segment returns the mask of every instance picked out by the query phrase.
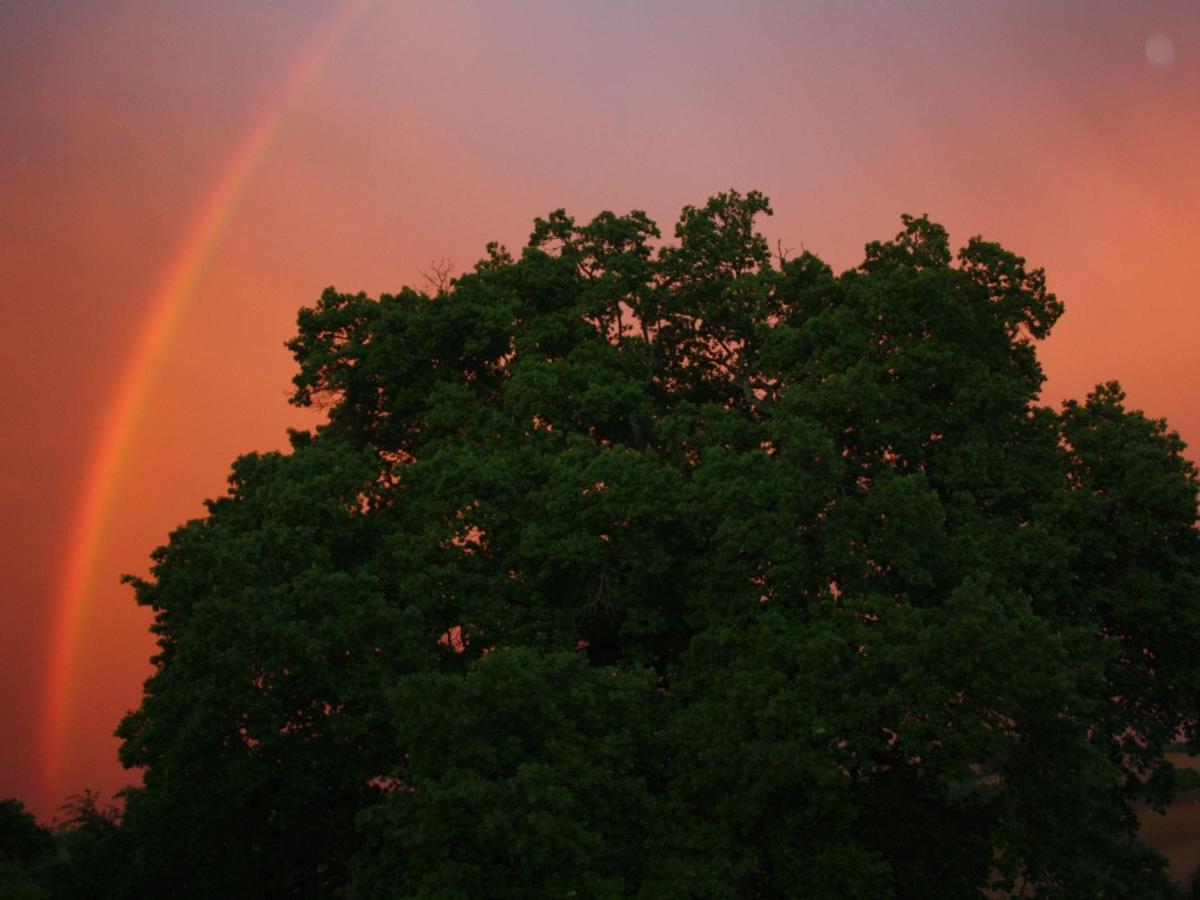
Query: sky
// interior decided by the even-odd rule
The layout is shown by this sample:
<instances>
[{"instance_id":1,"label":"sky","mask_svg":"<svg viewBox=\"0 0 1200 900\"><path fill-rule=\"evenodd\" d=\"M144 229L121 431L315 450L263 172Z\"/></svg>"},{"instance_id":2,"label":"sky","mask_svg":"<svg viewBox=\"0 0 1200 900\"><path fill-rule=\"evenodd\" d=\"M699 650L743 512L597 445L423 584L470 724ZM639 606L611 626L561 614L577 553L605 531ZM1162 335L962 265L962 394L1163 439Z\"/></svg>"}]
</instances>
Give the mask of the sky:
<instances>
[{"instance_id":1,"label":"sky","mask_svg":"<svg viewBox=\"0 0 1200 900\"><path fill-rule=\"evenodd\" d=\"M325 286L377 295L419 282L437 259L468 270L492 239L520 248L535 217L560 207L579 217L644 208L668 233L681 207L732 187L766 192L777 214L761 224L773 243L817 253L839 270L858 264L864 243L896 234L901 212L926 213L947 227L956 246L981 233L1040 265L1068 311L1040 352L1049 378L1042 399L1053 406L1113 377L1123 382L1131 405L1167 419L1200 456L1200 353L1200 252L1200 4L1196 0L871 2L650 0L416 3L398 0L18 1L0 4L0 336L0 382L6 385L0 445L0 797L15 796L46 820L69 795L90 788L108 795L139 776L119 768L114 727L138 701L154 647L149 620L119 576L147 574L152 550L220 493L237 454L283 448L286 428L315 426L318 414L287 405L293 363L284 348L300 306L314 303Z\"/></svg>"}]
</instances>

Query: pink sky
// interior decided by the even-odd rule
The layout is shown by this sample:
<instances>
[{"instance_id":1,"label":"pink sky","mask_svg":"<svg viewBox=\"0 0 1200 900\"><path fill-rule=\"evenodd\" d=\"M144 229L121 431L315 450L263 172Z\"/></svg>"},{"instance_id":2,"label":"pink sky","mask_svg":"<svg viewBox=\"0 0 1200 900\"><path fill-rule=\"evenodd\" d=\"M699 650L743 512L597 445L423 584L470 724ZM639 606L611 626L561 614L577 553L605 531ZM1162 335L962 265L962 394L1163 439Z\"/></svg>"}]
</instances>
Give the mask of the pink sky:
<instances>
[{"instance_id":1,"label":"pink sky","mask_svg":"<svg viewBox=\"0 0 1200 900\"><path fill-rule=\"evenodd\" d=\"M341 2L7 3L0 11L0 47L7 71L0 85L0 225L2 372L8 403L0 433L0 695L5 713L0 752L0 796L17 796L45 817L69 794L90 786L110 793L130 779L115 762L117 720L138 700L153 644L120 572L145 573L149 552L221 490L234 455L282 446L285 427L315 421L286 404L292 365L283 347L299 305L313 302L325 285L377 294L417 280L432 260L448 257L468 269L490 239L520 246L534 217L560 206L579 216L644 207L669 232L679 208L728 187L766 191L777 211L766 233L846 268L858 262L864 242L896 233L901 212L927 213L947 226L956 245L979 232L1042 265L1068 312L1041 353L1050 377L1046 402L1080 396L1098 381L1120 378L1134 405L1167 418L1186 440L1200 443L1198 325L1200 178L1200 10L1181 2L708 3L704 2L373 3L350 24L308 86L292 97L290 77L336 21ZM39 742L55 612L89 464L114 406L119 377L161 285L241 143L283 105L287 109L270 145L232 206L150 378L80 602L80 631L54 785Z\"/></svg>"}]
</instances>

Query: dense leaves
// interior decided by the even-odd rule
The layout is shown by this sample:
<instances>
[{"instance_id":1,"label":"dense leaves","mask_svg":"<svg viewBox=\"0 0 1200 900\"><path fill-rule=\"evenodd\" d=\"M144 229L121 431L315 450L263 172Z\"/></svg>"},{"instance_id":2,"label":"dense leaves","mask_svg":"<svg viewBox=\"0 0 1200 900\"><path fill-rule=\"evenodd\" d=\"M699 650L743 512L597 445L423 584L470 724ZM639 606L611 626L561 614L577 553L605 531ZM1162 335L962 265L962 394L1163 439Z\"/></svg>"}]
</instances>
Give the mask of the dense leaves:
<instances>
[{"instance_id":1,"label":"dense leaves","mask_svg":"<svg viewBox=\"0 0 1200 900\"><path fill-rule=\"evenodd\" d=\"M47 897L40 884L42 872L40 864L52 851L52 837L48 830L38 825L32 814L25 810L21 802L11 799L0 800L0 897L37 899Z\"/></svg>"},{"instance_id":2,"label":"dense leaves","mask_svg":"<svg viewBox=\"0 0 1200 900\"><path fill-rule=\"evenodd\" d=\"M125 840L126 834L119 826L120 815L115 807L101 805L95 792L86 791L70 798L61 809L52 829L39 825L17 800L0 800L0 896L8 900L89 900L99 895L126 896L132 884L127 875L130 856Z\"/></svg>"},{"instance_id":3,"label":"dense leaves","mask_svg":"<svg viewBox=\"0 0 1200 900\"><path fill-rule=\"evenodd\" d=\"M1170 896L1160 859L1136 841L1135 803L1166 804L1177 784L1163 752L1178 739L1196 749L1200 559L1195 470L1166 426L1127 409L1115 383L1057 411L1037 404L1043 377L1034 350L1063 310L1040 271L998 245L974 237L955 257L941 225L907 215L895 239L868 244L863 265L838 276L816 256L774 257L753 223L771 209L762 194L729 192L683 211L670 243L641 211L580 224L560 210L538 221L518 258L494 244L476 268L431 296L408 289L378 299L328 290L299 316L295 404L325 408L328 423L292 437L291 453L244 456L235 464L228 495L172 535L136 595L155 612L160 651L141 706L121 724L124 762L145 769L145 786L129 791L124 821L127 891L137 896L574 897L966 897L1036 889L1037 897Z\"/></svg>"}]
</instances>

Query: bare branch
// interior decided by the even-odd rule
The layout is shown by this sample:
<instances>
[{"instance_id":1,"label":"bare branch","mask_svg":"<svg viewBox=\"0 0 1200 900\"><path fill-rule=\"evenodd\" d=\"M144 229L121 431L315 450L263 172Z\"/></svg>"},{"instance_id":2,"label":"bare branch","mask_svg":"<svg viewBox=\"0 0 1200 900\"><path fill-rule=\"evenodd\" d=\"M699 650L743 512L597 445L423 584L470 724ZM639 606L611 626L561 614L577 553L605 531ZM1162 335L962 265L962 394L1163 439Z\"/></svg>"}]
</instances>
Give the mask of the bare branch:
<instances>
[{"instance_id":1,"label":"bare branch","mask_svg":"<svg viewBox=\"0 0 1200 900\"><path fill-rule=\"evenodd\" d=\"M424 280L435 293L440 294L448 291L453 281L453 274L456 269L454 262L448 257L443 257L439 260L431 261L427 270L421 273Z\"/></svg>"}]
</instances>

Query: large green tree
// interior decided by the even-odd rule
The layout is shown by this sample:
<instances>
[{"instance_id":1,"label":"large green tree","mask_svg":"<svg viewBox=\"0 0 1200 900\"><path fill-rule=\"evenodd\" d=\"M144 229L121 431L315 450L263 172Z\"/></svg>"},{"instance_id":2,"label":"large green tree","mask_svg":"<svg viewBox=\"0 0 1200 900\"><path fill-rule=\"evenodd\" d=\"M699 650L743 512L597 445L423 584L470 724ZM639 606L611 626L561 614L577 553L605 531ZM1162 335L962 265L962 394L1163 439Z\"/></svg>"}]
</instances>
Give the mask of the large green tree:
<instances>
[{"instance_id":1,"label":"large green tree","mask_svg":"<svg viewBox=\"0 0 1200 900\"><path fill-rule=\"evenodd\" d=\"M244 456L235 463L228 494L170 536L136 595L154 614L160 649L140 707L120 725L124 763L144 769L144 785L127 792L125 890L140 896L573 897L962 897L1035 890L1039 898L1170 896L1161 860L1136 840L1136 804L1167 804L1177 780L1164 750L1179 739L1196 749L1200 567L1196 471L1164 424L1127 409L1115 382L1057 410L1038 404L1043 375L1034 351L1063 311L1040 271L998 245L974 237L954 256L942 226L906 215L895 239L868 244L862 265L838 275L816 256L773 257L754 220L771 209L762 194L729 192L683 210L670 242L641 211L580 224L560 210L537 222L518 259L493 244L480 264L432 296L407 289L377 299L328 290L299 316L295 404L325 408L327 423L292 435L291 452Z\"/></svg>"}]
</instances>

